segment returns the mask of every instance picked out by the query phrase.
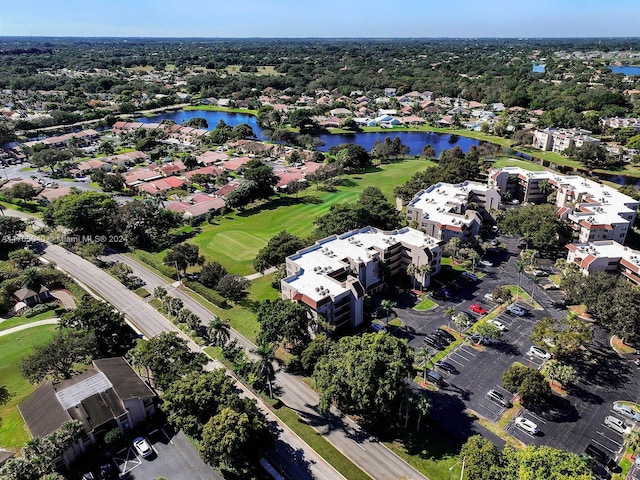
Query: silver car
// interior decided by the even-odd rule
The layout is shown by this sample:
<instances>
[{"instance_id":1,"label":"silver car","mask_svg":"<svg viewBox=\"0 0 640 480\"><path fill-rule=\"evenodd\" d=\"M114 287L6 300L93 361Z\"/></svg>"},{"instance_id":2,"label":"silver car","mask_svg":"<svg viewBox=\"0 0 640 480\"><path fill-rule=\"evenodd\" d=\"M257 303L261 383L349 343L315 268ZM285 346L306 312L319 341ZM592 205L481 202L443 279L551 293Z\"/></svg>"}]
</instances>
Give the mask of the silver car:
<instances>
[{"instance_id":1,"label":"silver car","mask_svg":"<svg viewBox=\"0 0 640 480\"><path fill-rule=\"evenodd\" d=\"M640 421L640 414L629 406L622 403L616 402L613 406L612 410L617 413L630 419L634 421Z\"/></svg>"}]
</instances>

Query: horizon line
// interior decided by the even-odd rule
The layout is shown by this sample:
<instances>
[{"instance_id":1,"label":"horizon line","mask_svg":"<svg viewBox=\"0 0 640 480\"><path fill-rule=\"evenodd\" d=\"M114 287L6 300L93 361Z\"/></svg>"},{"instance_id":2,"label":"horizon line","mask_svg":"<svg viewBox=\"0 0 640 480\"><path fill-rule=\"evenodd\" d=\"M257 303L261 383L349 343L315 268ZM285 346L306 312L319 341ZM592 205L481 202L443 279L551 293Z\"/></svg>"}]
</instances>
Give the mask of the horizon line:
<instances>
[{"instance_id":1,"label":"horizon line","mask_svg":"<svg viewBox=\"0 0 640 480\"><path fill-rule=\"evenodd\" d=\"M310 36L306 37L270 36L240 36L236 37L228 36L209 37L205 36L146 36L130 35L126 36L118 35L95 35L91 36L83 35L4 35L0 34L0 39L14 38L25 39L33 38L54 39L182 39L215 40L335 40L449 40L570 40L600 40L604 39L613 40L640 40L640 36L516 36L471 36L467 37L461 36L438 36L434 37L416 36L343 36Z\"/></svg>"}]
</instances>

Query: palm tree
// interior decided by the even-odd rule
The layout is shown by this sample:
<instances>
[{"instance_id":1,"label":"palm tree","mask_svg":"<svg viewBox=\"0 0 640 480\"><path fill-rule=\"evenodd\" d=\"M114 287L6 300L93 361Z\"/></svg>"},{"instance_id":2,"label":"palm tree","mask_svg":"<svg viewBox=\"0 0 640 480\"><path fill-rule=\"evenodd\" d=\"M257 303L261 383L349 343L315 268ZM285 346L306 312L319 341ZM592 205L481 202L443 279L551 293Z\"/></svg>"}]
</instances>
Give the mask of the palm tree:
<instances>
[{"instance_id":1,"label":"palm tree","mask_svg":"<svg viewBox=\"0 0 640 480\"><path fill-rule=\"evenodd\" d=\"M410 276L412 280L413 290L415 290L415 275L417 271L418 267L414 264L412 263L407 266L407 271L406 269L407 275L409 275Z\"/></svg>"},{"instance_id":2,"label":"palm tree","mask_svg":"<svg viewBox=\"0 0 640 480\"><path fill-rule=\"evenodd\" d=\"M547 197L548 193L552 191L552 186L547 180L543 180L538 183L538 189L539 189L541 193Z\"/></svg>"},{"instance_id":3,"label":"palm tree","mask_svg":"<svg viewBox=\"0 0 640 480\"><path fill-rule=\"evenodd\" d=\"M387 299L383 299L379 307L379 311L386 317L386 322L388 325L390 315L393 311L393 309L396 305L396 303L391 300Z\"/></svg>"},{"instance_id":4,"label":"palm tree","mask_svg":"<svg viewBox=\"0 0 640 480\"><path fill-rule=\"evenodd\" d=\"M209 322L206 328L208 337L210 341L213 346L222 347L226 345L230 338L230 326L229 322L219 317L215 317L212 321Z\"/></svg>"},{"instance_id":5,"label":"palm tree","mask_svg":"<svg viewBox=\"0 0 640 480\"><path fill-rule=\"evenodd\" d=\"M454 314L455 316L455 310L453 307L449 307L445 309L444 313L447 318L448 322L447 325L450 329L450 323L453 316Z\"/></svg>"},{"instance_id":6,"label":"palm tree","mask_svg":"<svg viewBox=\"0 0 640 480\"><path fill-rule=\"evenodd\" d=\"M479 254L475 251L474 250L471 254L470 252L469 258L472 262L472 272L475 273L475 266L477 261L481 258Z\"/></svg>"},{"instance_id":7,"label":"palm tree","mask_svg":"<svg viewBox=\"0 0 640 480\"><path fill-rule=\"evenodd\" d=\"M530 231L526 231L522 233L522 237L521 237L525 242L527 251L530 247L530 241L532 240L533 236L533 235Z\"/></svg>"},{"instance_id":8,"label":"palm tree","mask_svg":"<svg viewBox=\"0 0 640 480\"><path fill-rule=\"evenodd\" d=\"M4 210L7 208L4 205L0 204L0 215L4 216Z\"/></svg>"},{"instance_id":9,"label":"palm tree","mask_svg":"<svg viewBox=\"0 0 640 480\"><path fill-rule=\"evenodd\" d=\"M428 370L427 366L428 362L432 355L432 353L430 347L426 345L423 345L418 351L416 354L416 357L424 359L423 381L426 383L426 374Z\"/></svg>"},{"instance_id":10,"label":"palm tree","mask_svg":"<svg viewBox=\"0 0 640 480\"><path fill-rule=\"evenodd\" d=\"M261 345L252 352L259 356L257 360L253 365L252 370L255 375L265 380L268 386L270 398L273 398L272 385L272 381L275 377L275 369L272 363L276 360L275 353L275 346L269 342Z\"/></svg>"},{"instance_id":11,"label":"palm tree","mask_svg":"<svg viewBox=\"0 0 640 480\"><path fill-rule=\"evenodd\" d=\"M420 427L421 420L423 416L428 414L431 409L431 403L428 397L421 395L417 400L417 402L415 402L415 406L418 412L417 426L416 430L419 431Z\"/></svg>"},{"instance_id":12,"label":"palm tree","mask_svg":"<svg viewBox=\"0 0 640 480\"><path fill-rule=\"evenodd\" d=\"M516 295L516 301L519 297L521 279L521 275L522 273L525 269L528 263L524 260L518 260L516 263L516 270L518 273L518 283Z\"/></svg>"},{"instance_id":13,"label":"palm tree","mask_svg":"<svg viewBox=\"0 0 640 480\"><path fill-rule=\"evenodd\" d=\"M424 289L426 278L427 275L431 275L433 269L430 264L425 264L418 267L418 272L421 276L421 289Z\"/></svg>"}]
</instances>

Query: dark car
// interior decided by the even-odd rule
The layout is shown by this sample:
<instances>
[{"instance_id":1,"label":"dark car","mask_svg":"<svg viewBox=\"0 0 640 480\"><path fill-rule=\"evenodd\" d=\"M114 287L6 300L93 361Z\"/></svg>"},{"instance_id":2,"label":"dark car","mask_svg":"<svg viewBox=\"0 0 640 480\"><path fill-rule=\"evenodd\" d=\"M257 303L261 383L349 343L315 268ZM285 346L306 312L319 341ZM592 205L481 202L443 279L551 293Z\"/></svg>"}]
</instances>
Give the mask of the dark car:
<instances>
[{"instance_id":1,"label":"dark car","mask_svg":"<svg viewBox=\"0 0 640 480\"><path fill-rule=\"evenodd\" d=\"M442 350L445 348L444 347L441 342L436 338L438 337L430 336L425 336L424 339L424 343L438 350Z\"/></svg>"},{"instance_id":2,"label":"dark car","mask_svg":"<svg viewBox=\"0 0 640 480\"><path fill-rule=\"evenodd\" d=\"M437 331L432 334L430 334L431 337L437 339L442 345L447 346L451 343L451 340L447 337L442 335Z\"/></svg>"},{"instance_id":3,"label":"dark car","mask_svg":"<svg viewBox=\"0 0 640 480\"><path fill-rule=\"evenodd\" d=\"M618 467L616 462L602 449L590 443L585 449L584 453L609 469L609 470L614 471Z\"/></svg>"},{"instance_id":4,"label":"dark car","mask_svg":"<svg viewBox=\"0 0 640 480\"><path fill-rule=\"evenodd\" d=\"M453 335L449 332L441 328L437 328L439 329L436 329L435 334L439 337L443 339L446 339L449 343L455 340L456 339L454 335Z\"/></svg>"},{"instance_id":5,"label":"dark car","mask_svg":"<svg viewBox=\"0 0 640 480\"><path fill-rule=\"evenodd\" d=\"M440 369L453 374L458 374L459 372L454 365L448 362L444 361L435 361L435 366Z\"/></svg>"},{"instance_id":6,"label":"dark car","mask_svg":"<svg viewBox=\"0 0 640 480\"><path fill-rule=\"evenodd\" d=\"M432 297L437 300L445 300L448 298L445 294L443 290L437 290L432 293Z\"/></svg>"}]
</instances>

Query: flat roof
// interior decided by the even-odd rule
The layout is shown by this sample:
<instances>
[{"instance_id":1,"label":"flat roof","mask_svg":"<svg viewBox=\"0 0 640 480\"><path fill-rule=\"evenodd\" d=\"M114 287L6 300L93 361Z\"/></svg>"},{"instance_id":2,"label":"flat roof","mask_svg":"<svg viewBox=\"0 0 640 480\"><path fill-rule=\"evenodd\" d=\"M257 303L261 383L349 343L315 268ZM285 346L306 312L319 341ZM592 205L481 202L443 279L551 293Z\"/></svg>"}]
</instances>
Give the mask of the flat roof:
<instances>
[{"instance_id":1,"label":"flat roof","mask_svg":"<svg viewBox=\"0 0 640 480\"><path fill-rule=\"evenodd\" d=\"M400 242L420 247L434 247L439 245L439 241L417 230L406 227L400 230L387 232L370 227L360 230L356 230L340 235L321 240L314 245L288 257L293 262L301 268L294 276L285 280L290 286L313 300L318 301L329 296L335 297L349 290L349 286L340 282L329 276L332 273L344 268L350 268L350 261L361 263L367 263L380 251L384 251Z\"/></svg>"},{"instance_id":2,"label":"flat roof","mask_svg":"<svg viewBox=\"0 0 640 480\"><path fill-rule=\"evenodd\" d=\"M467 181L460 184L453 184L440 182L418 193L416 197L407 206L419 209L423 212L425 218L431 221L444 225L469 225L474 219L451 211L469 203L469 194L474 193L481 195L490 190L495 190L495 187L480 183Z\"/></svg>"}]
</instances>

